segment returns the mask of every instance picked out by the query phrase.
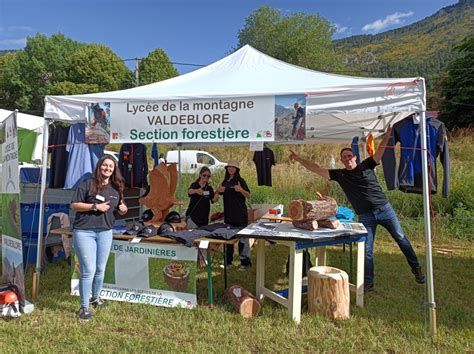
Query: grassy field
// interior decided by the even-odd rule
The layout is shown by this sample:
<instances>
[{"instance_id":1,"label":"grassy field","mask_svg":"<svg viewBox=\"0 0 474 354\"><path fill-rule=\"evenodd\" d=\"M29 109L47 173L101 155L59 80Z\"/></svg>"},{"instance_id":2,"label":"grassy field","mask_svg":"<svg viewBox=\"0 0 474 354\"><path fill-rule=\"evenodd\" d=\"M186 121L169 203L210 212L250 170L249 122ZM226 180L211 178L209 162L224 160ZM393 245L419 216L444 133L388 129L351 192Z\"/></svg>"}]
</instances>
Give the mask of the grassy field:
<instances>
[{"instance_id":1,"label":"grassy field","mask_svg":"<svg viewBox=\"0 0 474 354\"><path fill-rule=\"evenodd\" d=\"M366 295L364 308L355 307L353 295L350 320L333 322L307 312L305 295L301 325L295 325L288 317L285 309L269 300L264 300L261 315L251 320L242 319L223 298L223 276L218 264L222 259L222 253L215 254L213 273L217 305L211 309L207 307L206 269L199 267L197 279L198 308L194 310L174 309L114 302L108 307L97 312L89 323L79 323L75 316L79 306L79 297L69 296L70 270L66 262L47 265L41 276L41 288L34 313L15 319L0 319L0 352L208 352L332 351L423 352L430 351L455 352L474 352L474 312L472 307L474 280L474 250L473 246L474 224L474 137L472 133L452 137L450 148L452 168L450 197L445 199L436 194L433 198L433 209L436 215L433 221L433 261L438 323L438 335L433 342L427 333L427 318L424 310L425 288L416 283L402 254L384 230L378 231L375 252L376 279L374 291ZM321 179L287 160L288 147L276 145L273 149L279 163L274 169L273 188L257 187L251 153L242 147L230 149L214 148L207 149L223 160L238 157L243 162L242 175L248 182L252 192L251 203L274 202L288 204L290 200L298 198L312 199L316 190L325 189L341 203L346 203L343 194L336 185L329 186ZM425 261L421 196L392 191L388 194L423 265ZM283 246L270 246L268 250L266 286L280 290L287 286L288 280L284 274L287 251ZM337 156L338 146L296 146L301 154L328 166L330 154ZM238 271L237 256L229 274L230 284L237 283L255 293L255 266L244 273ZM328 264L348 271L349 254L340 247L330 247L328 253ZM222 175L213 175L213 186L222 180ZM184 189L190 184L192 177L186 176L183 180ZM31 285L31 267L27 272L27 287ZM222 210L222 203L213 206L213 211ZM254 251L252 257L255 265Z\"/></svg>"},{"instance_id":2,"label":"grassy field","mask_svg":"<svg viewBox=\"0 0 474 354\"><path fill-rule=\"evenodd\" d=\"M296 325L288 318L286 310L269 300L264 301L260 316L249 320L242 319L223 299L223 281L222 270L216 266L213 271L217 300L214 309L207 308L206 275L202 267L198 273L197 286L199 307L195 310L173 309L114 302L108 307L96 312L94 317L88 324L77 321L75 314L79 306L79 298L69 295L69 268L66 262L48 265L42 275L40 294L35 312L17 319L0 320L0 341L3 352L116 352L120 351L161 352L178 351L195 352L320 351L398 351L409 352L434 351L457 352L474 350L474 315L472 310L473 260L474 253L470 247L453 247L448 244L435 244L435 248L452 247L449 255L434 253L435 284L438 320L438 336L434 342L428 337L423 305L425 297L424 287L416 284L403 257L385 233L378 239L376 251L376 289L365 297L366 305L363 309L351 304L351 319L340 322L333 322L307 312L305 295L301 325ZM287 282L284 272L287 250L282 246L273 246L268 249L267 286L275 289L286 288ZM255 267L244 273L237 271L237 261L229 272L230 283L237 283L255 292ZM348 271L349 254L334 246L328 253L328 263ZM417 240L414 244L423 263L423 243ZM223 256L215 254L216 265Z\"/></svg>"}]
</instances>

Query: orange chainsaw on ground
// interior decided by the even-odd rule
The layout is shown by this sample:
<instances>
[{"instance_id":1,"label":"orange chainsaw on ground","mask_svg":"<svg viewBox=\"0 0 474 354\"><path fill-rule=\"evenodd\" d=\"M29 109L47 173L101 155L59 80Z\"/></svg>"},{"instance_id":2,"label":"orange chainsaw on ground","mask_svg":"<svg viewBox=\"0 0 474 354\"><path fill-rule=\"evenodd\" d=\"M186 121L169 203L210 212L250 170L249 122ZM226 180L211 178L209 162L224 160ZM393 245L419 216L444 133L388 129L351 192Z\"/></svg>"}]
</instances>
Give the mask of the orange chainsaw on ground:
<instances>
[{"instance_id":1,"label":"orange chainsaw on ground","mask_svg":"<svg viewBox=\"0 0 474 354\"><path fill-rule=\"evenodd\" d=\"M13 317L19 317L23 312L23 308L25 305L24 301L20 301L19 296L19 291L17 286L11 283L0 284L0 316Z\"/></svg>"}]
</instances>

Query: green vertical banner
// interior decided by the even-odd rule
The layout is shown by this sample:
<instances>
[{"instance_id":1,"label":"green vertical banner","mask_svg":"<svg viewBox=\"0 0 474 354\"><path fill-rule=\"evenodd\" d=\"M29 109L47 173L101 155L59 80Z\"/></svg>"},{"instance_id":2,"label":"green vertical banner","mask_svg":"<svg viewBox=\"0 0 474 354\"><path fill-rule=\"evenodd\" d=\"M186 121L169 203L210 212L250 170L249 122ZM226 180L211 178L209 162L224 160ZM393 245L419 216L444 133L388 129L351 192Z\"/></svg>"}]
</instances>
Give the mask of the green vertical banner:
<instances>
[{"instance_id":1,"label":"green vertical banner","mask_svg":"<svg viewBox=\"0 0 474 354\"><path fill-rule=\"evenodd\" d=\"M20 208L20 195L18 157L18 132L16 119L16 115L12 114L8 118L4 120L1 134L2 148L2 182L1 186L2 198L2 260L3 282L10 282L18 287L20 300L25 300L25 295L23 257L21 231Z\"/></svg>"},{"instance_id":2,"label":"green vertical banner","mask_svg":"<svg viewBox=\"0 0 474 354\"><path fill-rule=\"evenodd\" d=\"M103 288L99 296L105 299L168 307L193 308L197 306L196 289L197 257L197 249L187 247L183 245L161 244L142 242L134 244L126 241L113 240L111 251L106 267ZM79 296L80 265L74 254L72 265L71 293Z\"/></svg>"}]
</instances>

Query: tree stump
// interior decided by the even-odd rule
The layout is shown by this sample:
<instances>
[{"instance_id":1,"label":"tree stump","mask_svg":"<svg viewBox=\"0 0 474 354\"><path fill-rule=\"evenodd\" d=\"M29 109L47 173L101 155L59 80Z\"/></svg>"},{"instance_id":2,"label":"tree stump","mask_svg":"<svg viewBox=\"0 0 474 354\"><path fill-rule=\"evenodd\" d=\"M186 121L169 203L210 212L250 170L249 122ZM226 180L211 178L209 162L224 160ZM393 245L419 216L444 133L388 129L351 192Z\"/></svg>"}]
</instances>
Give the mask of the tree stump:
<instances>
[{"instance_id":1,"label":"tree stump","mask_svg":"<svg viewBox=\"0 0 474 354\"><path fill-rule=\"evenodd\" d=\"M255 316L259 313L261 306L259 302L254 295L249 292L245 289L238 285L233 285L226 289L224 293L224 297L227 301L231 303L234 308L245 318L250 318Z\"/></svg>"},{"instance_id":2,"label":"tree stump","mask_svg":"<svg viewBox=\"0 0 474 354\"><path fill-rule=\"evenodd\" d=\"M333 267L323 266L318 266L310 269L308 273L308 309L310 313L314 313L322 315L327 318L339 320L349 318L350 310L350 300L348 276L344 271Z\"/></svg>"},{"instance_id":3,"label":"tree stump","mask_svg":"<svg viewBox=\"0 0 474 354\"><path fill-rule=\"evenodd\" d=\"M308 220L320 220L327 219L336 215L337 213L337 203L334 198L326 197L322 197L320 200L307 201L300 199L292 201L289 206L289 215L292 219L297 221Z\"/></svg>"}]
</instances>

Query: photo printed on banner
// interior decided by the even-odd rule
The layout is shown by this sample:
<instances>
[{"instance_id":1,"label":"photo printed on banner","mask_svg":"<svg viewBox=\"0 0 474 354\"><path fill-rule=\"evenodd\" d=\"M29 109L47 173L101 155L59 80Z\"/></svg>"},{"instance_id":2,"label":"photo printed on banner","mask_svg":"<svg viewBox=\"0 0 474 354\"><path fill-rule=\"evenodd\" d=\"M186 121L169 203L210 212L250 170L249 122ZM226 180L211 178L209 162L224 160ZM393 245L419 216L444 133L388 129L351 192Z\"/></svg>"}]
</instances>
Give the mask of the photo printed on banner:
<instances>
[{"instance_id":1,"label":"photo printed on banner","mask_svg":"<svg viewBox=\"0 0 474 354\"><path fill-rule=\"evenodd\" d=\"M283 142L286 141L301 141L305 139L306 111L306 97L302 93L297 95L289 95L275 96L275 141Z\"/></svg>"},{"instance_id":2,"label":"photo printed on banner","mask_svg":"<svg viewBox=\"0 0 474 354\"><path fill-rule=\"evenodd\" d=\"M86 126L86 144L108 144L110 141L110 102L102 102L100 103L90 103L88 106L88 110Z\"/></svg>"}]
</instances>

